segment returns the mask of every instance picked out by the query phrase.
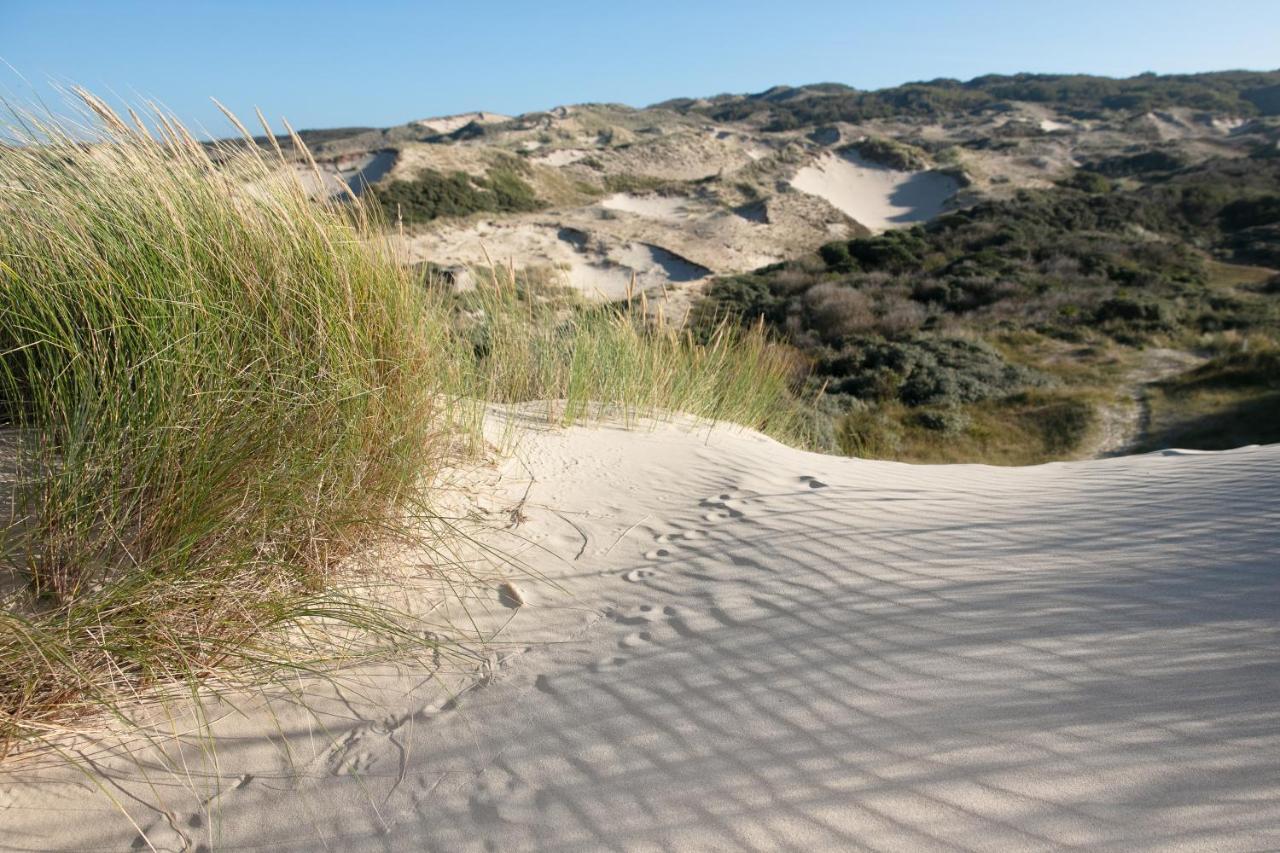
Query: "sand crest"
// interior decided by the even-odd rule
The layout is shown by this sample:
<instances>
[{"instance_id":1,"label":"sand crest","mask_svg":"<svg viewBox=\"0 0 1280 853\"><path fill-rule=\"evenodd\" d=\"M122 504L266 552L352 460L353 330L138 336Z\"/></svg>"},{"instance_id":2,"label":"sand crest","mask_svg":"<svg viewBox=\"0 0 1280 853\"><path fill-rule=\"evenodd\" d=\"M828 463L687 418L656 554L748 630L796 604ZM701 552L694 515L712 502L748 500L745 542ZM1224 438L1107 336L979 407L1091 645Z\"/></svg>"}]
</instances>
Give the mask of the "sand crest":
<instances>
[{"instance_id":1,"label":"sand crest","mask_svg":"<svg viewBox=\"0 0 1280 853\"><path fill-rule=\"evenodd\" d=\"M249 707L214 724L217 768L194 740L184 755L185 778L158 772L143 750L132 762L98 757L112 792L160 849L393 850L902 849L1265 849L1280 846L1280 650L1277 644L1280 446L1196 454L1162 454L1014 469L974 466L914 466L803 454L750 432L691 430L687 422L639 432L613 427L546 431L531 416L486 505L501 509L524 497L521 524L495 539L561 587L521 579L520 607L499 583L472 606L504 631L472 675L453 672L448 693L425 671L370 670L363 684L308 718L287 706ZM0 839L19 849L120 849L143 846L136 829L73 773L3 779Z\"/></svg>"}]
</instances>

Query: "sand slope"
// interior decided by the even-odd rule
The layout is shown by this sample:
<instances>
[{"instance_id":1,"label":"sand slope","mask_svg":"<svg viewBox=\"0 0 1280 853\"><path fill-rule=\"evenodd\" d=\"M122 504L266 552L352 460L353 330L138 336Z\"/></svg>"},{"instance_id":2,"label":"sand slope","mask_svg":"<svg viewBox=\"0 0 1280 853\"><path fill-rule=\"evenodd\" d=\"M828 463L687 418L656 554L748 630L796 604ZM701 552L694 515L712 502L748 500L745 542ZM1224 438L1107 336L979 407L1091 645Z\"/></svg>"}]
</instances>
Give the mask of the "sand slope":
<instances>
[{"instance_id":1,"label":"sand slope","mask_svg":"<svg viewBox=\"0 0 1280 853\"><path fill-rule=\"evenodd\" d=\"M936 172L904 172L873 164L852 152L828 153L819 156L813 164L800 168L790 183L795 189L823 198L836 208L873 231L902 227L933 218L943 212L947 203L960 189L959 183L952 177Z\"/></svg>"},{"instance_id":2,"label":"sand slope","mask_svg":"<svg viewBox=\"0 0 1280 853\"><path fill-rule=\"evenodd\" d=\"M1019 469L914 466L825 457L791 450L758 435L663 426L649 433L607 428L527 432L488 503L502 519L521 496L523 521L498 539L563 588L520 582L531 604L513 612L493 598L472 602L496 621L515 614L485 663L453 702L423 672L373 672L320 722L307 723L282 705L218 723L218 771L188 750L189 779L143 779L137 765L103 760L113 790L161 849L386 850L1035 849L1079 845L1094 849L1267 849L1280 843L1280 446L1207 454L1162 454ZM83 782L52 773L11 777L0 786L0 845L13 849L122 849L138 834Z\"/></svg>"}]
</instances>

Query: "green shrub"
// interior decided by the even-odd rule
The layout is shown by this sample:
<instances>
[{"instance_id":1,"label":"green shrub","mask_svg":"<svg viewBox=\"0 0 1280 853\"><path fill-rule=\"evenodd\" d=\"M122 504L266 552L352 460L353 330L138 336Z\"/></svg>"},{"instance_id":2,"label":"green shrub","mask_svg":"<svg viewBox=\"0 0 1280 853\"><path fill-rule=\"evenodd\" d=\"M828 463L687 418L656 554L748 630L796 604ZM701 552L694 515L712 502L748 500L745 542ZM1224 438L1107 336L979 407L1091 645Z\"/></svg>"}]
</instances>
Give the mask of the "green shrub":
<instances>
[{"instance_id":1,"label":"green shrub","mask_svg":"<svg viewBox=\"0 0 1280 853\"><path fill-rule=\"evenodd\" d=\"M1239 199L1224 206L1219 215L1226 230L1240 230L1280 222L1280 195L1265 195L1253 198Z\"/></svg>"},{"instance_id":2,"label":"green shrub","mask_svg":"<svg viewBox=\"0 0 1280 853\"><path fill-rule=\"evenodd\" d=\"M1174 326L1177 312L1170 304L1149 299L1144 299L1122 296L1118 296L1103 301L1094 312L1095 322L1112 327L1146 332L1170 331Z\"/></svg>"},{"instance_id":3,"label":"green shrub","mask_svg":"<svg viewBox=\"0 0 1280 853\"><path fill-rule=\"evenodd\" d=\"M814 364L815 376L829 378L828 390L833 394L844 394L863 400L895 399L909 406L954 405L1005 396L1029 387L1047 384L1047 378L1032 371L1009 364L993 348L969 340L949 338L917 337L908 340L892 342L874 339L853 340L840 352L820 357Z\"/></svg>"},{"instance_id":4,"label":"green shrub","mask_svg":"<svg viewBox=\"0 0 1280 853\"><path fill-rule=\"evenodd\" d=\"M917 171L927 168L929 164L919 151L897 141L880 137L871 137L851 144L850 148L870 162L900 171Z\"/></svg>"},{"instance_id":5,"label":"green shrub","mask_svg":"<svg viewBox=\"0 0 1280 853\"><path fill-rule=\"evenodd\" d=\"M1085 193L1098 194L1110 192L1113 188L1111 181L1103 175L1086 171L1076 171L1066 178L1059 181L1058 185L1066 188L1075 189Z\"/></svg>"},{"instance_id":6,"label":"green shrub","mask_svg":"<svg viewBox=\"0 0 1280 853\"><path fill-rule=\"evenodd\" d=\"M865 122L881 118L936 118L1002 108L1008 101L1029 101L1046 104L1082 119L1098 119L1116 111L1139 113L1176 106L1230 115L1276 114L1276 91L1280 84L1280 72L1249 72L1233 71L1184 75L1143 75L1122 79L1084 75L1033 74L987 75L964 82L948 79L917 82L875 91L802 89L804 97L780 98L775 90L745 97L716 99L709 103L675 102L671 108L699 113L718 121L760 120L766 131L781 132L807 126ZM1005 133L1040 134L1038 126L1016 123Z\"/></svg>"},{"instance_id":7,"label":"green shrub","mask_svg":"<svg viewBox=\"0 0 1280 853\"><path fill-rule=\"evenodd\" d=\"M1112 178L1136 176L1147 176L1155 173L1175 171L1184 168L1187 164L1184 158L1176 154L1161 150L1152 150L1130 155L1117 155L1105 158L1086 164L1084 168L1095 174Z\"/></svg>"},{"instance_id":8,"label":"green shrub","mask_svg":"<svg viewBox=\"0 0 1280 853\"><path fill-rule=\"evenodd\" d=\"M374 194L389 219L400 218L407 222L426 222L442 217L460 217L479 212L526 212L540 209L545 206L537 197L533 189L513 168L495 165L484 177L476 177L460 171L448 174L432 169L424 169L412 180L397 180L374 188Z\"/></svg>"},{"instance_id":9,"label":"green shrub","mask_svg":"<svg viewBox=\"0 0 1280 853\"><path fill-rule=\"evenodd\" d=\"M953 435L965 432L971 424L971 418L962 412L954 410L928 410L912 413L912 422L926 429L946 435Z\"/></svg>"}]
</instances>

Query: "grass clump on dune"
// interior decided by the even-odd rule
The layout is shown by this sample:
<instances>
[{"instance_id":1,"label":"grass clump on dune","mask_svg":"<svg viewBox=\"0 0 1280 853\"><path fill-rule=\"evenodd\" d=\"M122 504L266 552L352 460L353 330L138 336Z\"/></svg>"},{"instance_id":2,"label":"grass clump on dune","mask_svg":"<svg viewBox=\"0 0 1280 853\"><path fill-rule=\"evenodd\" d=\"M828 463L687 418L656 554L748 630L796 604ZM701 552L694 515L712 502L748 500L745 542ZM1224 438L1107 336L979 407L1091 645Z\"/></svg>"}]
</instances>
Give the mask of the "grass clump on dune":
<instances>
[{"instance_id":1,"label":"grass clump on dune","mask_svg":"<svg viewBox=\"0 0 1280 853\"><path fill-rule=\"evenodd\" d=\"M499 164L490 168L485 176L479 178L458 170L448 174L429 168L421 170L412 180L395 180L378 187L375 193L389 219L401 219L407 223L427 222L443 217L461 217L480 212L530 212L543 208L546 204L538 198L533 188L511 164ZM523 166L517 160L514 166Z\"/></svg>"},{"instance_id":2,"label":"grass clump on dune","mask_svg":"<svg viewBox=\"0 0 1280 853\"><path fill-rule=\"evenodd\" d=\"M119 694L260 661L286 628L316 614L358 625L371 614L326 595L331 572L372 535L385 535L422 475L443 462L448 431L439 378L447 373L432 312L411 278L374 239L362 206L315 203L277 156L205 147L160 114L156 136L123 121L98 100L82 95L97 120L92 142L26 123L26 144L0 149L0 408L14 446L13 523L5 535L2 570L10 597L0 612L0 750Z\"/></svg>"},{"instance_id":3,"label":"grass clump on dune","mask_svg":"<svg viewBox=\"0 0 1280 853\"><path fill-rule=\"evenodd\" d=\"M681 412L709 420L726 421L757 429L786 442L810 444L803 408L791 394L800 382L803 366L793 351L770 341L761 327L744 329L726 321L697 336L666 321L660 312L652 315L642 297L616 304L590 304L567 291L521 283L513 271L496 268L485 272L477 289L457 297L458 329L475 360L473 395L499 404L546 400L548 417L561 425L602 415L627 419Z\"/></svg>"},{"instance_id":4,"label":"grass clump on dune","mask_svg":"<svg viewBox=\"0 0 1280 853\"><path fill-rule=\"evenodd\" d=\"M404 639L393 613L343 591L356 557L367 545L400 537L431 545L430 495L433 477L475 445L484 403L556 398L562 424L605 411L641 415L680 409L792 436L800 434L788 390L795 365L761 333L724 329L701 344L625 307L592 307L515 285L514 275L498 273L475 293L459 295L426 286L391 254L376 216L357 198L340 203L310 199L282 151L199 143L161 114L151 134L136 117L128 124L89 94L81 95L94 129L73 135L19 118L20 144L0 148L0 485L12 510L0 540L0 757L22 742L53 736L77 718L109 711L129 716L121 700L214 677L245 684L367 647L359 638Z\"/></svg>"}]
</instances>

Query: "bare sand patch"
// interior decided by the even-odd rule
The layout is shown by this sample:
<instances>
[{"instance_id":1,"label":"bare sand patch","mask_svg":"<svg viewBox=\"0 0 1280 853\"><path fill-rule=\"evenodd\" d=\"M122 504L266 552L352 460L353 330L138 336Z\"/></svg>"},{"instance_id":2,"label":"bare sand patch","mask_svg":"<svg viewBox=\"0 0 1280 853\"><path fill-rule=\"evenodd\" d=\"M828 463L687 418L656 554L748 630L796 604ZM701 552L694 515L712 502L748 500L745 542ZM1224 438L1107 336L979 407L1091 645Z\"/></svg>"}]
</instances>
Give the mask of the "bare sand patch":
<instances>
[{"instance_id":1,"label":"bare sand patch","mask_svg":"<svg viewBox=\"0 0 1280 853\"><path fill-rule=\"evenodd\" d=\"M823 198L836 208L873 231L879 231L906 226L935 217L945 210L948 202L961 188L955 178L936 172L908 172L895 170L872 163L852 152L823 153L811 164L800 169L791 180L791 186L800 191Z\"/></svg>"},{"instance_id":2,"label":"bare sand patch","mask_svg":"<svg viewBox=\"0 0 1280 853\"><path fill-rule=\"evenodd\" d=\"M500 114L478 111L446 116L434 117L411 122L417 127L430 133L442 135L451 133L473 123L482 125L496 123L510 120L510 116Z\"/></svg>"},{"instance_id":3,"label":"bare sand patch","mask_svg":"<svg viewBox=\"0 0 1280 853\"><path fill-rule=\"evenodd\" d=\"M710 270L660 246L639 240L628 240L545 223L484 221L462 226L446 225L407 239L406 252L412 262L429 261L445 267L485 266L491 261L505 265L509 260L521 267L547 268L567 285L594 299L620 300L634 287L636 292L658 293L669 287L698 282L710 275Z\"/></svg>"},{"instance_id":4,"label":"bare sand patch","mask_svg":"<svg viewBox=\"0 0 1280 853\"><path fill-rule=\"evenodd\" d=\"M550 151L533 157L534 162L554 167L563 167L578 162L590 155L590 151L586 149L563 148Z\"/></svg>"},{"instance_id":5,"label":"bare sand patch","mask_svg":"<svg viewBox=\"0 0 1280 853\"><path fill-rule=\"evenodd\" d=\"M688 200L680 197L656 195L639 195L623 193L618 193L607 197L600 202L600 206L608 210L621 211L651 218L672 221L679 221L689 218L690 212Z\"/></svg>"}]
</instances>

